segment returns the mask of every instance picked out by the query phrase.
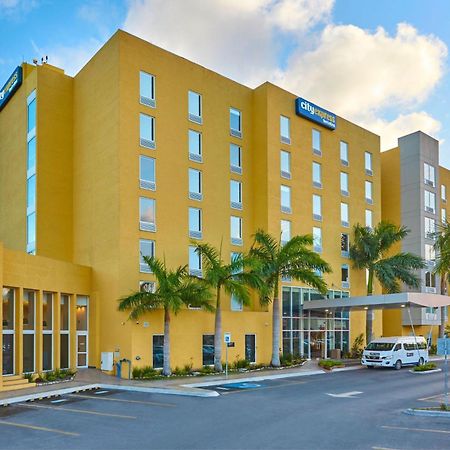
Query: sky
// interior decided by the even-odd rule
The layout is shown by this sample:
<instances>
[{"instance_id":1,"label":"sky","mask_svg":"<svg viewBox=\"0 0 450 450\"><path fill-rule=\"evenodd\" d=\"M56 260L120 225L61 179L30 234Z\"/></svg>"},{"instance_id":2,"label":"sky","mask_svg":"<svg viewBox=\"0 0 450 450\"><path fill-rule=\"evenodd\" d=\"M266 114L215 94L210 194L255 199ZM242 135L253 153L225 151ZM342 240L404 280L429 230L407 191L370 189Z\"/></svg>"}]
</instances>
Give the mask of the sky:
<instances>
[{"instance_id":1,"label":"sky","mask_svg":"<svg viewBox=\"0 0 450 450\"><path fill-rule=\"evenodd\" d=\"M270 81L380 135L382 151L397 146L397 138L419 129L440 140L440 164L450 169L450 109L450 82L448 52L450 44L450 0L444 0L237 0L0 0L0 86L4 83L18 64L48 55L49 63L62 68L70 75L74 75L116 31L120 28L251 87Z\"/></svg>"}]
</instances>

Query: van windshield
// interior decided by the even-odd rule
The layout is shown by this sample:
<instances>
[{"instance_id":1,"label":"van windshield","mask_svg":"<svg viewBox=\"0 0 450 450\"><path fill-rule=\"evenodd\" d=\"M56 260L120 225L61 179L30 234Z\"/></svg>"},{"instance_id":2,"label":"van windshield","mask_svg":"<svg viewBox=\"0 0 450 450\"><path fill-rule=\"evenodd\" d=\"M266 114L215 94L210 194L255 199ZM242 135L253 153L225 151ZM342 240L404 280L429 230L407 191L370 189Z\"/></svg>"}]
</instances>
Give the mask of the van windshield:
<instances>
[{"instance_id":1,"label":"van windshield","mask_svg":"<svg viewBox=\"0 0 450 450\"><path fill-rule=\"evenodd\" d=\"M394 343L387 343L375 342L371 342L366 348L366 350L385 351L390 351L393 349Z\"/></svg>"}]
</instances>

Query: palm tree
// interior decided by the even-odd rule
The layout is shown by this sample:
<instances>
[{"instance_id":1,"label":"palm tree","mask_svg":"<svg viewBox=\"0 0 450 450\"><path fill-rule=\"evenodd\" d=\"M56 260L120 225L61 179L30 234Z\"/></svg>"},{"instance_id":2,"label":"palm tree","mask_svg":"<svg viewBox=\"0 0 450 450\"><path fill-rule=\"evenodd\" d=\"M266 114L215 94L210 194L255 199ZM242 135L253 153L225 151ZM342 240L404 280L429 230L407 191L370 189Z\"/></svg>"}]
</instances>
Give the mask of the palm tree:
<instances>
[{"instance_id":1,"label":"palm tree","mask_svg":"<svg viewBox=\"0 0 450 450\"><path fill-rule=\"evenodd\" d=\"M378 279L383 289L388 293L396 293L401 291L400 281L409 287L416 288L420 287L420 279L413 271L426 267L422 257L406 252L400 252L388 257L394 244L402 241L410 231L404 226L399 226L382 220L375 228L365 227L358 224L353 227L354 239L350 247L350 258L353 262L353 267L361 270L365 269L368 275L367 282L367 295L371 296L373 292L374 276ZM373 311L369 308L366 312L366 342L370 342L372 338Z\"/></svg>"},{"instance_id":2,"label":"palm tree","mask_svg":"<svg viewBox=\"0 0 450 450\"><path fill-rule=\"evenodd\" d=\"M438 229L434 234L435 242L434 247L436 255L436 265L433 272L440 276L440 293L443 295L447 295L447 285L450 279L450 222L445 221L440 226L439 224ZM445 316L445 307L441 307L441 323L439 329L439 336L443 338L446 329Z\"/></svg>"},{"instance_id":3,"label":"palm tree","mask_svg":"<svg viewBox=\"0 0 450 450\"><path fill-rule=\"evenodd\" d=\"M222 371L222 310L221 305L222 291L233 296L244 305L250 304L250 296L249 287L259 288L261 284L261 280L256 272L250 270L252 261L247 255L240 254L233 257L230 263L225 263L222 258L221 246L219 250L208 244L196 244L196 252L201 255L203 267L205 269L202 280L208 287L214 291L216 299L215 308L214 362L215 371Z\"/></svg>"},{"instance_id":4,"label":"palm tree","mask_svg":"<svg viewBox=\"0 0 450 450\"><path fill-rule=\"evenodd\" d=\"M143 256L143 258L156 279L156 288L154 292L137 292L120 299L118 309L121 311L130 311L129 315L129 319L134 320L149 312L151 312L158 308L164 308L164 333L163 356L163 374L167 376L171 375L170 358L170 325L171 313L177 314L183 306L191 305L211 309L209 302L210 296L209 290L194 277L190 276L186 266L180 266L174 270L169 270L164 262L156 258Z\"/></svg>"},{"instance_id":5,"label":"palm tree","mask_svg":"<svg viewBox=\"0 0 450 450\"><path fill-rule=\"evenodd\" d=\"M261 304L273 303L272 322L272 355L271 364L276 367L280 366L280 285L282 277L288 277L304 283L317 289L324 295L328 289L325 282L319 273L327 273L331 272L330 266L315 252L307 248L313 245L313 238L309 235L294 236L284 245L262 229L258 229L254 237L254 242L249 254L259 261L258 271L264 282L261 292Z\"/></svg>"}]
</instances>

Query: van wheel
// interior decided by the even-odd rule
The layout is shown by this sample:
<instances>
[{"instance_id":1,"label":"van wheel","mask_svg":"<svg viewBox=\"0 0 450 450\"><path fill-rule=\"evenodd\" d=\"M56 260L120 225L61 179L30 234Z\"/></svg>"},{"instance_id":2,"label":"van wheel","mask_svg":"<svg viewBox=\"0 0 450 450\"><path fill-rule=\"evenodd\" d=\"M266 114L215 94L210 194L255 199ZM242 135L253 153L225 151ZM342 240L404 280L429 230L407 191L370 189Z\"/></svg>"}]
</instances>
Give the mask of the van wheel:
<instances>
[{"instance_id":1,"label":"van wheel","mask_svg":"<svg viewBox=\"0 0 450 450\"><path fill-rule=\"evenodd\" d=\"M397 360L394 367L396 371L397 370L400 370L402 368L402 364L401 360Z\"/></svg>"},{"instance_id":2,"label":"van wheel","mask_svg":"<svg viewBox=\"0 0 450 450\"><path fill-rule=\"evenodd\" d=\"M422 366L424 363L424 358L420 357L418 364L418 366Z\"/></svg>"}]
</instances>

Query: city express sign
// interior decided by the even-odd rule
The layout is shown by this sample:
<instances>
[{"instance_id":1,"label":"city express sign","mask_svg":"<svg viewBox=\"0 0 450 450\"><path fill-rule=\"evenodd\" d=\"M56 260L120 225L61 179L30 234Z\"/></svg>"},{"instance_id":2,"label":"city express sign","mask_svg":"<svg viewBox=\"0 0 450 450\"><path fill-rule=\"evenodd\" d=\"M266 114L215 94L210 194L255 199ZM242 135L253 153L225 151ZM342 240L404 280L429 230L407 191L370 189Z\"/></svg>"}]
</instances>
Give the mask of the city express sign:
<instances>
[{"instance_id":1,"label":"city express sign","mask_svg":"<svg viewBox=\"0 0 450 450\"><path fill-rule=\"evenodd\" d=\"M22 67L18 66L9 78L5 84L0 91L0 111L2 110L12 96L22 83Z\"/></svg>"},{"instance_id":2,"label":"city express sign","mask_svg":"<svg viewBox=\"0 0 450 450\"><path fill-rule=\"evenodd\" d=\"M307 119L327 128L333 130L336 128L336 115L306 100L302 98L297 98L295 104L296 114Z\"/></svg>"}]
</instances>

